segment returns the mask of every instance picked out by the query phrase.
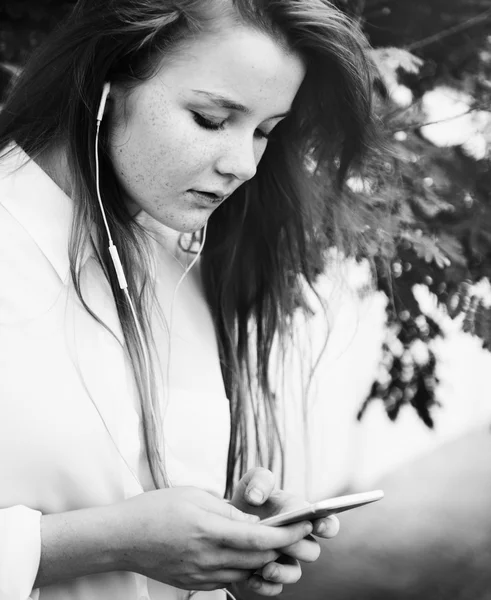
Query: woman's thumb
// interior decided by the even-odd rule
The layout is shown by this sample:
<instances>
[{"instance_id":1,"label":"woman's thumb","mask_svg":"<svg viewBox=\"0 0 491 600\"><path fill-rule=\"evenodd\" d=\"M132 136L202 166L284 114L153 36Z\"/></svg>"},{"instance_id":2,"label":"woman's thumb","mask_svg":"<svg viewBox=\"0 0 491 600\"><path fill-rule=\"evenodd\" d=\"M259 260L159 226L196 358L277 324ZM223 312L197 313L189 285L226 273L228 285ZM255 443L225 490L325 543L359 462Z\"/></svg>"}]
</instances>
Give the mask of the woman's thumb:
<instances>
[{"instance_id":1,"label":"woman's thumb","mask_svg":"<svg viewBox=\"0 0 491 600\"><path fill-rule=\"evenodd\" d=\"M262 505L269 497L275 488L275 478L272 472L264 468L253 468L240 480L238 488L233 497L240 496L241 500L253 505L258 506Z\"/></svg>"}]
</instances>

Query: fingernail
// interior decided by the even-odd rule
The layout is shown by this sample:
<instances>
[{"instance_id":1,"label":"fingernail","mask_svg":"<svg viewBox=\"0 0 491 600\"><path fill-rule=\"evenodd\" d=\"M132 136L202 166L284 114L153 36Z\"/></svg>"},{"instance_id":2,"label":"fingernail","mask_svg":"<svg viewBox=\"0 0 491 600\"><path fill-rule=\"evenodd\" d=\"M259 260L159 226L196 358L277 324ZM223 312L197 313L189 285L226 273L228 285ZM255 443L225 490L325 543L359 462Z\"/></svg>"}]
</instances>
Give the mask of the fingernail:
<instances>
[{"instance_id":1,"label":"fingernail","mask_svg":"<svg viewBox=\"0 0 491 600\"><path fill-rule=\"evenodd\" d=\"M250 500L256 503L260 503L263 501L264 495L262 491L257 488L252 488L252 489L248 491L248 496Z\"/></svg>"},{"instance_id":2,"label":"fingernail","mask_svg":"<svg viewBox=\"0 0 491 600\"><path fill-rule=\"evenodd\" d=\"M320 523L319 523L316 528L317 533L322 535L323 534L327 532L327 525L324 521Z\"/></svg>"}]
</instances>

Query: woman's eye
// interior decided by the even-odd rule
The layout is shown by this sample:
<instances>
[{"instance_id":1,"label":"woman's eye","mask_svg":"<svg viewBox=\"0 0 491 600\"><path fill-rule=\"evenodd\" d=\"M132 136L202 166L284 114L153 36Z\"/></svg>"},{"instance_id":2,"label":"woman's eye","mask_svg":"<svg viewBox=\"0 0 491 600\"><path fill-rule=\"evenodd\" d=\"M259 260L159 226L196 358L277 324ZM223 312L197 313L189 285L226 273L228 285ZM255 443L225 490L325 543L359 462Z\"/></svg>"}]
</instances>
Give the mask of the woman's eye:
<instances>
[{"instance_id":1,"label":"woman's eye","mask_svg":"<svg viewBox=\"0 0 491 600\"><path fill-rule=\"evenodd\" d=\"M224 129L226 121L226 119L219 120L215 121L204 116L200 113L192 111L192 114L195 121L199 126L205 129L215 131L219 131ZM264 140L269 140L273 132L267 132L257 129L254 134L256 138Z\"/></svg>"},{"instance_id":2,"label":"woman's eye","mask_svg":"<svg viewBox=\"0 0 491 600\"><path fill-rule=\"evenodd\" d=\"M193 117L196 123L201 127L210 130L215 130L213 131L222 130L224 127L225 121L214 121L209 119L205 117L199 113L193 112Z\"/></svg>"}]
</instances>

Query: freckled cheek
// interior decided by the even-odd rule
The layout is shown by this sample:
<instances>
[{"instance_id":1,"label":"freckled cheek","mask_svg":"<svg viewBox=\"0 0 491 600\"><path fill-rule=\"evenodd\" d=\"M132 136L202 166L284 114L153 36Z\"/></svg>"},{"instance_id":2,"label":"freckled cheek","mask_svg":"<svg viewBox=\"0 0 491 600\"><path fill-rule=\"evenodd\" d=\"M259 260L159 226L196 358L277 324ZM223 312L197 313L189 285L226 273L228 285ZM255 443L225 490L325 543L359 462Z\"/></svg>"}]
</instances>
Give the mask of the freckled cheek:
<instances>
[{"instance_id":1,"label":"freckled cheek","mask_svg":"<svg viewBox=\"0 0 491 600\"><path fill-rule=\"evenodd\" d=\"M183 174L188 174L192 177L196 176L202 181L197 181L206 184L209 173L213 170L213 166L220 151L217 140L212 138L210 141L209 135L186 131L180 136L174 138L168 154L168 162L170 169Z\"/></svg>"},{"instance_id":2,"label":"freckled cheek","mask_svg":"<svg viewBox=\"0 0 491 600\"><path fill-rule=\"evenodd\" d=\"M207 185L216 158L223 150L220 145L220 137L198 130L195 125L180 115L174 115L172 119L166 115L156 115L150 111L145 114L141 112L139 118L135 119L126 130L118 133L114 149L115 159L120 175L134 191L142 193L141 187L144 186L147 193L158 195L163 190L181 191L198 184Z\"/></svg>"}]
</instances>

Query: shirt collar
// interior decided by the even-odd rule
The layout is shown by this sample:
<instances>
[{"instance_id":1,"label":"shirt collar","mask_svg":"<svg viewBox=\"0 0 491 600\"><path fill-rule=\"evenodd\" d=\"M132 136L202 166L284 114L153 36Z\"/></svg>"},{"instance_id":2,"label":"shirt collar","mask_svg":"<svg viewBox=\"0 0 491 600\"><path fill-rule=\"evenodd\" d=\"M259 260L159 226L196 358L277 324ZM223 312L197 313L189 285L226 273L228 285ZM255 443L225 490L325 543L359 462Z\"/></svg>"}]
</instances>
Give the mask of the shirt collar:
<instances>
[{"instance_id":1,"label":"shirt collar","mask_svg":"<svg viewBox=\"0 0 491 600\"><path fill-rule=\"evenodd\" d=\"M67 284L70 270L68 250L73 216L73 202L39 166L17 145L11 144L0 157L0 203L26 230L49 261L62 281ZM86 261L90 252L86 252L80 266Z\"/></svg>"},{"instance_id":2,"label":"shirt collar","mask_svg":"<svg viewBox=\"0 0 491 600\"><path fill-rule=\"evenodd\" d=\"M18 145L11 144L0 155L0 203L26 230L49 261L63 283L68 283L70 271L68 248L73 219L74 205L73 201ZM137 217L137 221L147 232L151 240L164 248L179 262L178 256L182 254L179 249L179 233L159 223L142 211ZM84 250L76 267L82 268L90 257L94 255L92 244L88 243ZM186 237L186 245L190 241Z\"/></svg>"}]
</instances>

